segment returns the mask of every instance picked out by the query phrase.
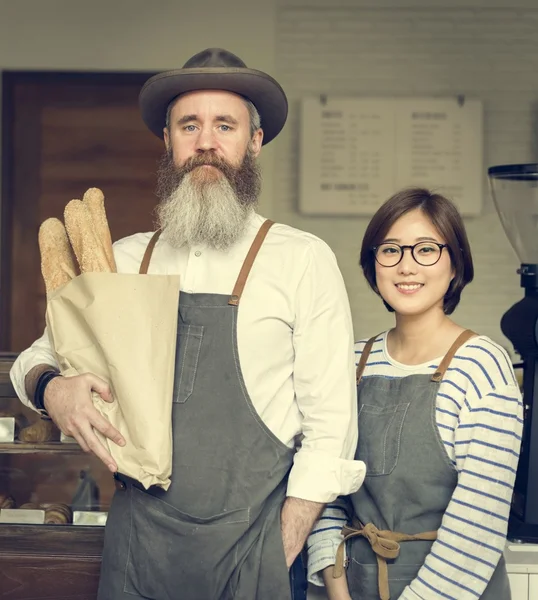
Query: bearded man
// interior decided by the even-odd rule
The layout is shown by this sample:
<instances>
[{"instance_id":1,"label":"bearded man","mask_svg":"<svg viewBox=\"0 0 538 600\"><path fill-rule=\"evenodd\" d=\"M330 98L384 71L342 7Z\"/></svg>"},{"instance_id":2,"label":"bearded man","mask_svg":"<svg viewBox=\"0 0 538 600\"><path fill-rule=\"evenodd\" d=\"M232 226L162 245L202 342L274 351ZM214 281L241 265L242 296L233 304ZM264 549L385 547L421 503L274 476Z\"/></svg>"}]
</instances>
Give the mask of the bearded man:
<instances>
[{"instance_id":1,"label":"bearded man","mask_svg":"<svg viewBox=\"0 0 538 600\"><path fill-rule=\"evenodd\" d=\"M65 434L74 436L82 447L95 453L115 474L117 488L108 517L98 599L147 598L158 600L294 600L306 597L300 550L325 503L359 488L364 477L365 464L352 460L357 439L352 325L346 291L332 251L320 239L296 229L267 221L256 212L261 180L257 159L262 147L280 133L287 116L287 99L280 85L267 74L247 68L238 57L223 49L208 49L192 57L182 69L153 76L139 94L142 116L151 131L164 139L166 150L159 169L158 232L137 234L114 243L117 271L181 275L173 407L173 463L170 489L145 488L117 471L117 465L96 437L95 429L122 446L126 441L92 406L91 391L113 402L108 384L91 374L50 378L50 370L57 368L46 334L18 357L10 375L21 401L45 411Z\"/></svg>"}]
</instances>

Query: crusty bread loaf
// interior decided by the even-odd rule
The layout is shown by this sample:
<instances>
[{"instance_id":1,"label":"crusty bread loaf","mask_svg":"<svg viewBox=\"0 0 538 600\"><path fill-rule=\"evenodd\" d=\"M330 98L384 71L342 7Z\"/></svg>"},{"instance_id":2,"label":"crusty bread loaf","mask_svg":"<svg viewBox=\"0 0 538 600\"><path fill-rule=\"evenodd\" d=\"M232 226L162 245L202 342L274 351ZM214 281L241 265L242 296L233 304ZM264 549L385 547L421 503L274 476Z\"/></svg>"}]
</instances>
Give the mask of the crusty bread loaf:
<instances>
[{"instance_id":1,"label":"crusty bread loaf","mask_svg":"<svg viewBox=\"0 0 538 600\"><path fill-rule=\"evenodd\" d=\"M106 215L103 192L97 188L90 188L85 193L83 199L83 203L88 207L93 225L93 229L95 233L97 240L100 244L104 252L108 262L110 272L116 272L116 268L112 245L111 235Z\"/></svg>"},{"instance_id":2,"label":"crusty bread loaf","mask_svg":"<svg viewBox=\"0 0 538 600\"><path fill-rule=\"evenodd\" d=\"M71 200L67 205L64 211L65 226L82 273L91 272L111 272L107 257L101 245L97 240L88 206L79 200Z\"/></svg>"},{"instance_id":3,"label":"crusty bread loaf","mask_svg":"<svg viewBox=\"0 0 538 600\"><path fill-rule=\"evenodd\" d=\"M81 223L79 215L83 208L82 202L76 199L69 201L64 210L64 217L65 227L70 242L80 268L82 263L83 245Z\"/></svg>"},{"instance_id":4,"label":"crusty bread loaf","mask_svg":"<svg viewBox=\"0 0 538 600\"><path fill-rule=\"evenodd\" d=\"M79 200L72 200L67 203L64 209L64 218L65 228L79 266L82 261L82 233L80 223L77 217L79 206L83 203Z\"/></svg>"},{"instance_id":5,"label":"crusty bread loaf","mask_svg":"<svg viewBox=\"0 0 538 600\"><path fill-rule=\"evenodd\" d=\"M59 219L49 218L43 222L39 230L38 240L41 258L41 268L47 294L49 294L60 287L64 285L77 275L77 270L64 226Z\"/></svg>"}]
</instances>

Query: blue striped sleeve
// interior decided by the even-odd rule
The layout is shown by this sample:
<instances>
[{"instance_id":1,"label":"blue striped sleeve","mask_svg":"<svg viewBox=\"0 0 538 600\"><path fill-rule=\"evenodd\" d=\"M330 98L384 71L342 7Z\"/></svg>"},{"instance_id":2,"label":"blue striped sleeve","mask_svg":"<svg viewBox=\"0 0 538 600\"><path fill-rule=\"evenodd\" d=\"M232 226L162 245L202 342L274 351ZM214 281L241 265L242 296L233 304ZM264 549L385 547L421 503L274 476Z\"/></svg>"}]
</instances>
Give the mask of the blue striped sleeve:
<instances>
[{"instance_id":1,"label":"blue striped sleeve","mask_svg":"<svg viewBox=\"0 0 538 600\"><path fill-rule=\"evenodd\" d=\"M496 366L498 373L502 379L504 385L508 385L508 382L503 368L502 368L498 358L491 350L483 346L479 345L474 345L469 345L469 348L478 350L479 352L487 355L493 362ZM509 383L515 383L513 380Z\"/></svg>"},{"instance_id":2,"label":"blue striped sleeve","mask_svg":"<svg viewBox=\"0 0 538 600\"><path fill-rule=\"evenodd\" d=\"M520 392L516 386L500 384L502 379L496 375L495 390L483 394L484 386L477 394L471 384L462 406L458 423L455 427L452 440L457 451L455 458L458 481L438 532L438 536L418 574L401 596L402 600L422 598L456 598L460 600L474 600L481 597L497 565L505 544L508 519L522 432L522 404ZM444 441L449 433L448 428L439 428ZM490 385L484 377L483 386Z\"/></svg>"},{"instance_id":3,"label":"blue striped sleeve","mask_svg":"<svg viewBox=\"0 0 538 600\"><path fill-rule=\"evenodd\" d=\"M346 500L338 497L335 501L327 505L308 538L306 544L308 552L308 580L315 585L323 585L321 571L327 567L335 563L336 551L343 539L341 532L343 525L351 519L348 513L348 504Z\"/></svg>"}]
</instances>

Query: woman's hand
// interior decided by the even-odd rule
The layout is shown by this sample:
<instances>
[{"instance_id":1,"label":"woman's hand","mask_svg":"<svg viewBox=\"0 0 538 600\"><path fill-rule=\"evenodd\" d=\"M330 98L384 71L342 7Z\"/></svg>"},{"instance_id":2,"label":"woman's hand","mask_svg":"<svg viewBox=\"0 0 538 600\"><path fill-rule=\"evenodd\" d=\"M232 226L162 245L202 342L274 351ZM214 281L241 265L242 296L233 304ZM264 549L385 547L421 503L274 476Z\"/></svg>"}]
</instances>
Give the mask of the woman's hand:
<instances>
[{"instance_id":1,"label":"woman's hand","mask_svg":"<svg viewBox=\"0 0 538 600\"><path fill-rule=\"evenodd\" d=\"M350 595L345 572L338 578L334 578L333 575L334 565L325 568L322 572L323 579L325 584L327 595L329 600L352 600Z\"/></svg>"}]
</instances>

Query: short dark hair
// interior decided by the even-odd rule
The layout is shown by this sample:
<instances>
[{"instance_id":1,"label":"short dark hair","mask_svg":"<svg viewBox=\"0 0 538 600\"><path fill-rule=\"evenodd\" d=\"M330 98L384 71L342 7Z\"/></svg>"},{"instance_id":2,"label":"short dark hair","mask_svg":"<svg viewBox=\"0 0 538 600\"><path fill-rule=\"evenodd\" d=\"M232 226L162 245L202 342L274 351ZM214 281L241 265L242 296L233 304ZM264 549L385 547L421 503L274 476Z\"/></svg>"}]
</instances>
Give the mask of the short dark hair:
<instances>
[{"instance_id":1,"label":"short dark hair","mask_svg":"<svg viewBox=\"0 0 538 600\"><path fill-rule=\"evenodd\" d=\"M427 216L443 238L447 245L455 275L445 295L443 306L444 313L448 315L453 312L459 303L463 288L472 281L474 274L472 255L464 224L461 216L453 202L441 195L423 188L409 188L398 192L391 197L377 210L367 227L362 243L360 258L360 264L367 282L376 293L380 295L376 282L375 267L375 259L373 247L381 243L392 226L400 217L413 210L419 209ZM385 305L389 311L394 312L393 308L383 300Z\"/></svg>"}]
</instances>

